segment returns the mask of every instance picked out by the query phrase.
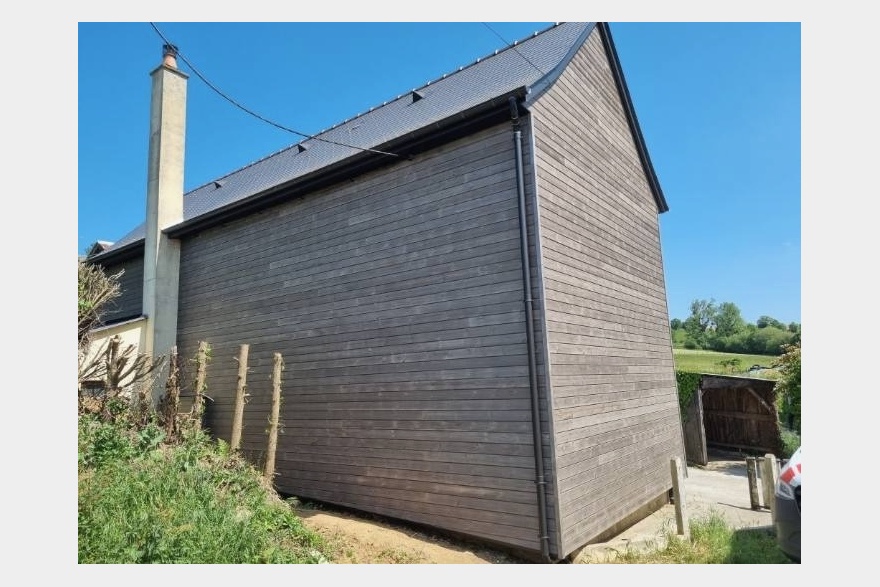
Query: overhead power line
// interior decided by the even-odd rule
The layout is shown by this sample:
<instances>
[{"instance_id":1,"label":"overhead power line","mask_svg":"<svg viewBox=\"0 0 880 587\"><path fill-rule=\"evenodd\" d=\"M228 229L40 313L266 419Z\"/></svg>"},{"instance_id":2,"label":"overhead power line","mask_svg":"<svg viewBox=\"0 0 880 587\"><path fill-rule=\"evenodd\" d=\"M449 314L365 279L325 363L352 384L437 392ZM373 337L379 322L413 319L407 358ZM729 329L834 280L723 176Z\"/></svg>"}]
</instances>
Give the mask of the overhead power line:
<instances>
[{"instance_id":1,"label":"overhead power line","mask_svg":"<svg viewBox=\"0 0 880 587\"><path fill-rule=\"evenodd\" d=\"M295 130L266 118L241 104L229 96L212 83L178 50L177 54L187 65L197 77L203 81L213 91L236 107L256 118L279 129L305 138L311 140L321 141L339 146L395 157L399 157L399 155L394 153L368 148L360 147L338 142ZM153 22L149 22L151 26L163 41L168 45L174 46Z\"/></svg>"},{"instance_id":2,"label":"overhead power line","mask_svg":"<svg viewBox=\"0 0 880 587\"><path fill-rule=\"evenodd\" d=\"M517 49L516 45L510 43L487 23L483 22L482 24L485 26L493 33L503 42L512 49L519 55L529 64L533 67L543 76L547 74L538 67L521 52Z\"/></svg>"}]
</instances>

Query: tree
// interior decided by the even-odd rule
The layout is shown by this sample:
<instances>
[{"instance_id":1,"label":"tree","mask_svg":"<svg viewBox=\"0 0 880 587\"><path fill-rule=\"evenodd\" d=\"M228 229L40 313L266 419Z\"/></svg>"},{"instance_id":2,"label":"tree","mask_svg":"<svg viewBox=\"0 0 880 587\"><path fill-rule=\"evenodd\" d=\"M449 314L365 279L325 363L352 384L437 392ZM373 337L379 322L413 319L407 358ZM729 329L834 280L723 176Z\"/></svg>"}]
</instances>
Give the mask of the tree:
<instances>
[{"instance_id":1,"label":"tree","mask_svg":"<svg viewBox=\"0 0 880 587\"><path fill-rule=\"evenodd\" d=\"M745 320L742 318L740 310L734 303L728 302L723 302L718 307L714 317L716 335L720 337L725 337L733 335L739 332L745 328Z\"/></svg>"},{"instance_id":2,"label":"tree","mask_svg":"<svg viewBox=\"0 0 880 587\"><path fill-rule=\"evenodd\" d=\"M78 265L78 342L80 349L88 345L89 332L100 323L109 304L121 295L119 282L122 272L112 275L107 275L101 267L84 262L79 260Z\"/></svg>"},{"instance_id":3,"label":"tree","mask_svg":"<svg viewBox=\"0 0 880 587\"><path fill-rule=\"evenodd\" d=\"M109 275L99 266L80 260L78 264L78 390L80 409L100 413L106 412L109 401L121 395L125 385L142 386L156 374L163 363L164 357L153 358L137 353L134 345L123 346L119 335L108 338L93 349L91 331L101 323L109 305L122 294L119 279L123 272ZM101 391L91 389L85 394L83 384L87 382L100 382Z\"/></svg>"},{"instance_id":4,"label":"tree","mask_svg":"<svg viewBox=\"0 0 880 587\"><path fill-rule=\"evenodd\" d=\"M672 318L670 325L672 330L678 330L682 328L682 324L683 324L681 320L677 318L673 319Z\"/></svg>"},{"instance_id":5,"label":"tree","mask_svg":"<svg viewBox=\"0 0 880 587\"><path fill-rule=\"evenodd\" d=\"M777 328L781 330L785 330L788 328L785 324L774 318L766 315L762 315L757 321L756 324L758 328L762 328L771 327Z\"/></svg>"},{"instance_id":6,"label":"tree","mask_svg":"<svg viewBox=\"0 0 880 587\"><path fill-rule=\"evenodd\" d=\"M691 315L687 320L692 320L691 325L698 329L700 333L706 332L710 327L714 326L717 309L714 299L707 300L697 299L692 301L691 306Z\"/></svg>"},{"instance_id":7,"label":"tree","mask_svg":"<svg viewBox=\"0 0 880 587\"><path fill-rule=\"evenodd\" d=\"M799 341L795 344L785 345L783 354L774 362L774 366L779 370L781 376L776 385L777 401L780 415L789 427L799 434L801 433L801 345Z\"/></svg>"}]
</instances>

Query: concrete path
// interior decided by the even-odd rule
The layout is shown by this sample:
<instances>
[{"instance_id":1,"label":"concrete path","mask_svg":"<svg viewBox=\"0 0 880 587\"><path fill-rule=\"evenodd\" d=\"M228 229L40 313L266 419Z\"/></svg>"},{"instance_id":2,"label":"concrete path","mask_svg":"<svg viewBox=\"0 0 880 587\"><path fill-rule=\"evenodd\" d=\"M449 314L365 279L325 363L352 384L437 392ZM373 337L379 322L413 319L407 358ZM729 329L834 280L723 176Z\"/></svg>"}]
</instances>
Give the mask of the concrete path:
<instances>
[{"instance_id":1,"label":"concrete path","mask_svg":"<svg viewBox=\"0 0 880 587\"><path fill-rule=\"evenodd\" d=\"M720 513L733 528L760 527L772 527L772 516L769 509L752 510L746 468L745 457L727 453L711 455L707 467L688 466L684 485L687 514L692 520L715 512ZM667 530L676 530L674 505L669 504L606 542L587 546L575 557L574 562L600 562L628 549L644 550L662 546Z\"/></svg>"}]
</instances>

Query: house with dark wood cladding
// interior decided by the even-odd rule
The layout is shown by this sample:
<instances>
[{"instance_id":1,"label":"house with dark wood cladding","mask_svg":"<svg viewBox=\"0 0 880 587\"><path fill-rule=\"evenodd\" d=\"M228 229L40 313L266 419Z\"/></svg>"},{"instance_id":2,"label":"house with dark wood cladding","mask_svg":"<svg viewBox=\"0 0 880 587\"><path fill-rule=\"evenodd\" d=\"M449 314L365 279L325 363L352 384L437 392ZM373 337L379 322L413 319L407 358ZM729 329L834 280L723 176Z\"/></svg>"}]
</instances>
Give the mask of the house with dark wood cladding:
<instances>
[{"instance_id":1,"label":"house with dark wood cladding","mask_svg":"<svg viewBox=\"0 0 880 587\"><path fill-rule=\"evenodd\" d=\"M278 491L416 523L494 543L556 561L661 507L670 498L670 458L683 454L658 221L667 204L648 155L607 23L560 23L283 150L184 194L182 181L186 75L176 67L175 47L165 46L165 61L154 70L147 222L89 259L111 270L124 269L124 290L111 319L140 330L141 351L160 355L176 344L183 356L193 356L200 340L213 347L206 426L218 437L229 437L236 384L238 346L250 344L249 402L245 411L243 452L257 462L264 450L273 353L282 352L286 366L276 481Z\"/></svg>"}]
</instances>

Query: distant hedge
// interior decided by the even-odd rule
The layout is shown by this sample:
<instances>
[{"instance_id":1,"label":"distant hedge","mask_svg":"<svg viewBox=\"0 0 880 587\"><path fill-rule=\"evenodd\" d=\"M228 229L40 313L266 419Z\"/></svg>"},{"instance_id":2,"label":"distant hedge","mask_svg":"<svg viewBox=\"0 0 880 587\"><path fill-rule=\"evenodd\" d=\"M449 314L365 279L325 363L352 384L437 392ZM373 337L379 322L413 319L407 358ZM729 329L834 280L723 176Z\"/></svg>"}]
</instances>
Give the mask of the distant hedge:
<instances>
[{"instance_id":1,"label":"distant hedge","mask_svg":"<svg viewBox=\"0 0 880 587\"><path fill-rule=\"evenodd\" d=\"M684 419L693 396L699 385L701 374L692 372L676 370L676 377L680 407L682 419Z\"/></svg>"}]
</instances>

